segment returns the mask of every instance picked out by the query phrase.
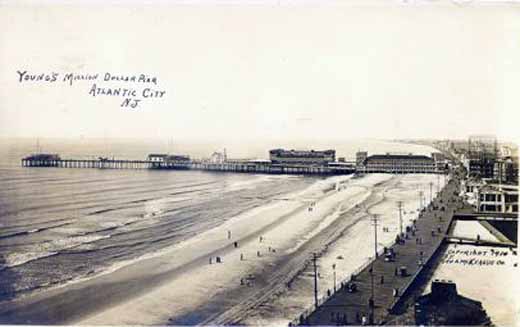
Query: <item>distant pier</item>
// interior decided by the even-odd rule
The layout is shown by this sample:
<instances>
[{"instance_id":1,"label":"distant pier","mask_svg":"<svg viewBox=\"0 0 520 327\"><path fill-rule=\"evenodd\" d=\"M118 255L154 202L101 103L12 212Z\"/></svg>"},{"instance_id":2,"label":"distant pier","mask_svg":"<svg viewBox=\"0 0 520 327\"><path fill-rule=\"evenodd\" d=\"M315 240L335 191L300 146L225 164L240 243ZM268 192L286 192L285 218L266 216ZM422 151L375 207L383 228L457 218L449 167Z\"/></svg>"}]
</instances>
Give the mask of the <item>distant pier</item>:
<instances>
[{"instance_id":1,"label":"distant pier","mask_svg":"<svg viewBox=\"0 0 520 327\"><path fill-rule=\"evenodd\" d=\"M62 159L57 155L34 155L21 159L21 165L24 167L43 167L66 168L87 168L110 169L159 169L182 170L195 170L223 172L274 174L324 175L334 175L353 174L356 170L354 166L350 165L322 166L316 165L259 163L251 162L236 162L212 163L199 160L158 162L150 160L118 160L105 158L93 159Z\"/></svg>"},{"instance_id":2,"label":"distant pier","mask_svg":"<svg viewBox=\"0 0 520 327\"><path fill-rule=\"evenodd\" d=\"M26 167L84 168L113 169L154 169L193 170L269 174L327 175L343 175L357 173L379 173L402 174L432 173L445 174L448 170L443 160L437 161L430 157L409 155L394 155L372 156L367 157L366 152L358 153L357 161L345 161L344 157L335 162L335 150L319 151L300 151L276 149L270 151L270 160L228 160L225 154L215 153L212 159L206 160L196 160L184 155L151 154L144 160L119 160L102 157L95 159L63 159L57 154L51 154L37 153L21 159L21 166Z\"/></svg>"},{"instance_id":3,"label":"distant pier","mask_svg":"<svg viewBox=\"0 0 520 327\"><path fill-rule=\"evenodd\" d=\"M101 169L105 168L110 169L145 169L152 168L152 162L143 160L104 160L100 159L96 160L92 159L51 159L25 158L21 160L21 165L24 167L44 167L67 168L97 168Z\"/></svg>"}]
</instances>

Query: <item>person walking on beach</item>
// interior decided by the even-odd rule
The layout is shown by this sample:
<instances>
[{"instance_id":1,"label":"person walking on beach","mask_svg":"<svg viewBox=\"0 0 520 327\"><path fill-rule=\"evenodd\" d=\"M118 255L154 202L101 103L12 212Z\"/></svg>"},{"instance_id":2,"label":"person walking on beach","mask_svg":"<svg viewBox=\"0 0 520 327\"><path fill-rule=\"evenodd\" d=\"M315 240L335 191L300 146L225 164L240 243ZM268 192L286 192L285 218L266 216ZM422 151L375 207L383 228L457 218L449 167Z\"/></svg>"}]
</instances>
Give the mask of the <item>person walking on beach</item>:
<instances>
[{"instance_id":1,"label":"person walking on beach","mask_svg":"<svg viewBox=\"0 0 520 327\"><path fill-rule=\"evenodd\" d=\"M261 243L263 239L263 238L261 235L259 238L259 242Z\"/></svg>"},{"instance_id":2,"label":"person walking on beach","mask_svg":"<svg viewBox=\"0 0 520 327\"><path fill-rule=\"evenodd\" d=\"M230 230L226 231L228 232L228 239L231 239L231 231Z\"/></svg>"},{"instance_id":3,"label":"person walking on beach","mask_svg":"<svg viewBox=\"0 0 520 327\"><path fill-rule=\"evenodd\" d=\"M244 257L242 252L240 255L240 261L243 261Z\"/></svg>"},{"instance_id":4,"label":"person walking on beach","mask_svg":"<svg viewBox=\"0 0 520 327\"><path fill-rule=\"evenodd\" d=\"M212 262L212 257L209 257L209 263L211 266Z\"/></svg>"}]
</instances>

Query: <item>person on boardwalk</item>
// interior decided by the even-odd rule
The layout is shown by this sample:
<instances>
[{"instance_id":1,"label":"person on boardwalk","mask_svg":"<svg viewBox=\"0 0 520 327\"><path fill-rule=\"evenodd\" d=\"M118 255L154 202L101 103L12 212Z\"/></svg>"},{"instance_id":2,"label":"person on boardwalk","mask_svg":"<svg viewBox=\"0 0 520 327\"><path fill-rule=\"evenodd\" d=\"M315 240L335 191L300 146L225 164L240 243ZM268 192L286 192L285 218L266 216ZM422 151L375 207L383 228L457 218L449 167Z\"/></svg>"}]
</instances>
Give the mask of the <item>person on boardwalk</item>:
<instances>
[{"instance_id":1,"label":"person on boardwalk","mask_svg":"<svg viewBox=\"0 0 520 327\"><path fill-rule=\"evenodd\" d=\"M234 247L237 248L238 248L238 243L236 240L234 243Z\"/></svg>"}]
</instances>

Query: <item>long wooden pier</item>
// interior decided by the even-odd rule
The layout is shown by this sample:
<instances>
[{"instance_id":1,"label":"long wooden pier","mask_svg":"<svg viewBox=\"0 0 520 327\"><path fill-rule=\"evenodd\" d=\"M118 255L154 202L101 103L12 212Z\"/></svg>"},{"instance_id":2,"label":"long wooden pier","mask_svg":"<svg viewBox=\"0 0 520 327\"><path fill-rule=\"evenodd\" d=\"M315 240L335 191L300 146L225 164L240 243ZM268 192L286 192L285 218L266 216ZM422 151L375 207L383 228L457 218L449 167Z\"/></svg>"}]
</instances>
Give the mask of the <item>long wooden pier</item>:
<instances>
[{"instance_id":1,"label":"long wooden pier","mask_svg":"<svg viewBox=\"0 0 520 327\"><path fill-rule=\"evenodd\" d=\"M344 166L340 167L336 166L300 165L288 165L267 163L245 162L236 162L214 163L199 160L181 161L173 161L161 162L146 160L118 160L105 158L93 159L62 159L57 156L50 156L42 157L34 156L21 159L21 165L24 167L43 167L66 168L87 168L110 169L148 169L197 170L223 172L260 173L267 174L288 174L311 175L333 175L350 174L355 173L355 167L351 166Z\"/></svg>"},{"instance_id":2,"label":"long wooden pier","mask_svg":"<svg viewBox=\"0 0 520 327\"><path fill-rule=\"evenodd\" d=\"M112 160L108 159L106 160L96 159L98 160L90 159L51 159L47 160L39 159L27 159L25 158L21 160L21 165L24 167L44 167L67 168L83 168L116 169L147 169L152 168L153 164L151 161L139 160Z\"/></svg>"},{"instance_id":3,"label":"long wooden pier","mask_svg":"<svg viewBox=\"0 0 520 327\"><path fill-rule=\"evenodd\" d=\"M407 228L406 235L385 251L387 255L381 253L357 273L347 277L336 292L318 302L318 306L305 311L289 325L359 325L366 324L375 325L384 324L392 314L397 312L403 308L410 295L423 280L423 271L432 264L451 227L453 215L462 205L460 198L456 197L460 184L456 176L444 188L425 211L421 212L411 228Z\"/></svg>"},{"instance_id":4,"label":"long wooden pier","mask_svg":"<svg viewBox=\"0 0 520 327\"><path fill-rule=\"evenodd\" d=\"M216 163L203 160L169 160L165 161L145 160L129 160L113 159L101 157L97 159L62 159L58 154L36 154L21 159L21 166L27 167L80 168L115 169L160 169L183 170L197 170L221 172L257 173L264 174L287 174L310 175L339 175L352 174L357 172L356 166L354 162L349 162L331 163L323 165L295 164L283 164L267 162L249 161L227 161L220 163ZM447 172L440 170L434 173L443 174ZM398 173L395 171L386 171L386 173ZM411 171L407 173L419 173L420 172ZM400 173L406 173L402 171Z\"/></svg>"}]
</instances>

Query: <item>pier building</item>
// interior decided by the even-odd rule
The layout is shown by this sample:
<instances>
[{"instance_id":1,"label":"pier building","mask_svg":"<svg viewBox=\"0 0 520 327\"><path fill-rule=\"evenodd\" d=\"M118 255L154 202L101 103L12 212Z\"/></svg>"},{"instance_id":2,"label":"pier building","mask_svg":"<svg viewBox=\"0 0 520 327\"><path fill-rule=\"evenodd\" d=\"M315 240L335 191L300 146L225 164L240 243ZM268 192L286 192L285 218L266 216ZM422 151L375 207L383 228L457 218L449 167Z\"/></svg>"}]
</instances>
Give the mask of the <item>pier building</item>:
<instances>
[{"instance_id":1,"label":"pier building","mask_svg":"<svg viewBox=\"0 0 520 327\"><path fill-rule=\"evenodd\" d=\"M358 172L365 173L436 173L440 171L434 159L425 155L403 154L391 154L391 153L371 155L369 156L367 152L361 151L356 154L356 167Z\"/></svg>"},{"instance_id":2,"label":"pier building","mask_svg":"<svg viewBox=\"0 0 520 327\"><path fill-rule=\"evenodd\" d=\"M22 161L22 165L25 166L30 167L28 166L35 167L56 167L61 159L59 155L57 154L37 153L39 154L33 154L23 158Z\"/></svg>"},{"instance_id":3,"label":"pier building","mask_svg":"<svg viewBox=\"0 0 520 327\"><path fill-rule=\"evenodd\" d=\"M148 158L148 161L155 162L164 162L168 156L167 154L149 154L147 158Z\"/></svg>"},{"instance_id":4,"label":"pier building","mask_svg":"<svg viewBox=\"0 0 520 327\"><path fill-rule=\"evenodd\" d=\"M185 155L156 154L149 154L147 161L151 163L151 168L162 169L189 169L189 166L191 163L190 157Z\"/></svg>"},{"instance_id":5,"label":"pier building","mask_svg":"<svg viewBox=\"0 0 520 327\"><path fill-rule=\"evenodd\" d=\"M269 151L270 159L273 164L295 164L318 165L325 165L331 162L335 162L336 156L335 150L328 150L320 151L312 150L308 151L296 150L273 149Z\"/></svg>"}]
</instances>

